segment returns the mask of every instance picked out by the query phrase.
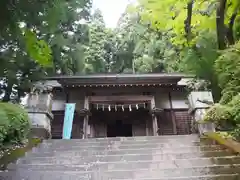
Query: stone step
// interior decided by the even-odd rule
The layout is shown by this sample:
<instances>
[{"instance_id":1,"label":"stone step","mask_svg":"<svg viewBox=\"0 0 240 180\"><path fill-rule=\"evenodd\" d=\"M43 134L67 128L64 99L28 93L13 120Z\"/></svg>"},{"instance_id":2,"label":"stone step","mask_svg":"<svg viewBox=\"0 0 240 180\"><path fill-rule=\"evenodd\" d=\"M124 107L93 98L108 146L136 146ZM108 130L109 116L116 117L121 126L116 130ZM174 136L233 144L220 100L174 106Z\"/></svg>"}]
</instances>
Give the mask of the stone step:
<instances>
[{"instance_id":1,"label":"stone step","mask_svg":"<svg viewBox=\"0 0 240 180\"><path fill-rule=\"evenodd\" d=\"M33 153L40 154L45 154L49 153L56 154L69 154L74 153L75 156L97 155L107 155L126 154L145 154L148 152L152 154L156 154L165 153L163 154L175 153L177 152L178 154L185 153L202 153L210 151L217 151L215 152L222 151L226 151L222 149L217 150L215 149L212 150L211 148L205 150L198 147L188 148L170 148L166 149L158 148L150 148L146 147L144 148L140 148L132 149L134 148L124 149L117 149L119 148L113 149L93 149L89 148L81 149L75 149L69 148L64 150L60 149L39 149L37 148L32 150Z\"/></svg>"},{"instance_id":2,"label":"stone step","mask_svg":"<svg viewBox=\"0 0 240 180\"><path fill-rule=\"evenodd\" d=\"M66 158L55 158L51 157L47 158L24 158L17 161L18 166L19 165L23 164L24 165L44 165L42 164L51 165L87 165L95 163L95 164L102 165L108 164L113 165L117 164L121 166L121 165L125 165L127 163L132 164L136 164L136 167L139 163L148 164L163 164L167 162L170 164L172 164L185 167L189 166L204 165L210 165L215 164L213 165L235 164L240 164L240 156L234 157L236 156L230 156L220 157L210 158L206 157L202 158L177 159L170 159L172 158L167 159L160 157L161 158L156 157L138 158L140 156L110 156L105 157L95 157L87 159L83 157L77 158L74 157L70 158L64 157Z\"/></svg>"},{"instance_id":3,"label":"stone step","mask_svg":"<svg viewBox=\"0 0 240 180\"><path fill-rule=\"evenodd\" d=\"M197 135L186 135L181 136L169 136L147 137L107 138L75 140L47 140L31 151L26 153L26 156L18 160L16 164L12 164L8 166L8 172L0 173L0 180L71 180L124 180L185 180L234 180L239 179L240 165L240 156L235 156L229 151L225 149L221 146L205 140L200 140Z\"/></svg>"},{"instance_id":4,"label":"stone step","mask_svg":"<svg viewBox=\"0 0 240 180\"><path fill-rule=\"evenodd\" d=\"M188 140L195 141L200 141L200 139L198 135L178 135L177 137L173 135L169 136L143 136L125 137L115 137L97 138L79 139L72 139L68 140L64 139L54 139L44 140L44 142L56 142L62 143L62 142L66 143L71 142L94 143L109 142L113 141L117 142L119 141L123 142L134 141L152 141L156 140L160 141L171 140L180 140L184 141Z\"/></svg>"},{"instance_id":5,"label":"stone step","mask_svg":"<svg viewBox=\"0 0 240 180\"><path fill-rule=\"evenodd\" d=\"M206 176L206 175L210 176L223 175L221 174L229 175L238 174L240 171L240 166L213 166L209 167L203 166L204 167L199 167L181 168L181 167L173 169L150 169L152 168L144 169L140 169L122 170L116 171L118 170L100 171L79 171L75 170L69 171L63 170L59 171L47 170L35 171L33 170L19 169L15 171L8 171L9 174L14 173L11 175L19 178L17 179L38 180L45 180L50 180L54 179L54 176L58 177L58 180L62 179L64 180L71 179L71 180L76 178L76 174L78 177L78 179L84 179L88 178L94 180L121 179L137 179L135 180L144 179L166 179L183 177L187 177L198 176ZM13 176L11 180L15 179Z\"/></svg>"},{"instance_id":6,"label":"stone step","mask_svg":"<svg viewBox=\"0 0 240 180\"><path fill-rule=\"evenodd\" d=\"M0 179L3 180L108 180L100 177L89 176L85 174L81 174L73 172L72 173L54 172L47 172L41 171L35 172L23 171L20 173L16 172L0 172ZM193 175L188 177L184 176L176 177L171 177L159 178L161 177L153 178L139 178L134 180L236 180L240 179L240 175L238 174L220 174L218 175L203 175L199 176ZM114 180L133 180L133 178L124 178L118 179L120 178L114 178Z\"/></svg>"},{"instance_id":7,"label":"stone step","mask_svg":"<svg viewBox=\"0 0 240 180\"><path fill-rule=\"evenodd\" d=\"M182 155L176 154L144 154L146 155L138 154L128 154L126 155L115 155L107 156L103 155L95 156L66 156L52 157L33 157L35 156L30 157L26 157L22 158L17 161L18 164L40 164L44 162L44 163L51 164L63 164L70 161L71 163L76 164L81 164L95 162L112 162L133 161L148 161L152 160L157 161L165 161L180 160L184 160L188 159L191 160L202 159L206 159L214 163L219 164L226 162L237 164L238 164L240 160L240 156L227 156L217 157L219 156L214 157L215 153L211 156L206 156L205 158L205 154L202 154L202 156L193 154L180 154ZM218 152L216 155L220 155ZM216 152L211 152L214 153Z\"/></svg>"},{"instance_id":8,"label":"stone step","mask_svg":"<svg viewBox=\"0 0 240 180\"><path fill-rule=\"evenodd\" d=\"M44 142L38 145L37 148L58 148L58 147L62 148L67 147L80 148L82 149L90 147L99 147L101 148L111 146L119 146L124 148L125 147L140 147L140 149L143 145L144 147L148 146L152 147L156 146L161 147L169 147L173 148L182 147L203 146L220 146L220 145L216 143L212 143L196 142L197 141L190 142L186 142L168 141L164 142L160 141L144 141L134 142L136 141L128 142L118 142L110 141L112 142L94 143L78 143L80 142L72 143L74 142L64 143Z\"/></svg>"},{"instance_id":9,"label":"stone step","mask_svg":"<svg viewBox=\"0 0 240 180\"><path fill-rule=\"evenodd\" d=\"M214 141L205 141L195 140L191 141L191 140L182 141L171 139L173 140L165 140L153 139L155 140L129 141L110 141L96 142L76 140L71 141L67 140L63 140L63 142L58 140L46 140L41 144L40 145L50 146L54 147L55 146L67 146L65 145L74 146L105 146L113 144L130 145L135 146L133 145L152 144L169 144L169 146L174 146L172 147L181 146L192 146L209 145L213 145L217 144L212 142Z\"/></svg>"},{"instance_id":10,"label":"stone step","mask_svg":"<svg viewBox=\"0 0 240 180\"><path fill-rule=\"evenodd\" d=\"M173 143L175 144L165 143L145 143L128 145L119 143L110 143L112 144L104 145L73 145L71 146L71 150L79 150L83 149L96 150L116 149L134 149L153 148L153 149L156 148L167 150L172 149L176 149L176 150L184 148L185 149L199 149L203 151L216 150L224 149L224 147L219 145L204 145L200 146L190 145L179 144ZM47 150L51 149L64 150L69 150L69 146L57 144L58 145L48 144L40 144L42 145L38 146L38 150L43 150L41 149Z\"/></svg>"},{"instance_id":11,"label":"stone step","mask_svg":"<svg viewBox=\"0 0 240 180\"><path fill-rule=\"evenodd\" d=\"M46 140L42 143L44 144L63 145L97 145L102 145L104 146L113 143L119 143L129 145L135 144L150 143L161 143L180 144L186 145L188 144L192 145L197 144L195 145L206 144L210 144L214 143L210 140L201 140L197 137L193 136L194 137L185 138L181 136L177 138L162 138L166 136L148 137L143 137L135 137L131 139L125 138L126 137L120 138L112 138L92 139L83 139L59 140Z\"/></svg>"},{"instance_id":12,"label":"stone step","mask_svg":"<svg viewBox=\"0 0 240 180\"><path fill-rule=\"evenodd\" d=\"M77 158L82 157L86 157L107 156L121 156L132 155L136 155L140 158L139 159L143 156L153 157L158 156L162 156L160 157L166 156L167 158L171 157L173 159L184 159L198 157L214 157L231 156L232 152L226 150L216 151L206 151L202 152L196 151L197 152L192 151L188 152L176 152L178 151L165 152L159 151L161 152L154 151L150 151L146 149L142 149L144 150L140 150L116 151L118 150L112 151L90 151L86 150L82 152L74 151L67 151L63 152L59 151L53 152L46 152L42 153L30 152L27 153L26 156L31 157L54 157L58 158L67 157L73 157Z\"/></svg>"},{"instance_id":13,"label":"stone step","mask_svg":"<svg viewBox=\"0 0 240 180\"><path fill-rule=\"evenodd\" d=\"M73 172L69 173L59 172L53 172L37 171L33 171L21 170L21 172L17 171L0 172L0 180L95 180L94 177L92 178L86 173L79 173ZM98 178L95 179L98 180Z\"/></svg>"},{"instance_id":14,"label":"stone step","mask_svg":"<svg viewBox=\"0 0 240 180\"><path fill-rule=\"evenodd\" d=\"M184 140L199 140L199 135L195 134L191 134L192 135L173 135L155 136L141 136L123 137L115 137L97 138L79 139L72 139L68 140L58 139L47 140L45 141L63 142L70 142L70 141L74 142L78 141L77 142L81 141L82 142L97 142L114 141L135 141L152 140L163 140L165 139L170 140L174 139L173 140L177 139Z\"/></svg>"},{"instance_id":15,"label":"stone step","mask_svg":"<svg viewBox=\"0 0 240 180\"><path fill-rule=\"evenodd\" d=\"M240 166L240 159L236 160L233 158L226 159L226 158L221 160L219 159L214 160L209 158L203 158L201 159L187 159L179 160L159 161L154 160L146 161L127 161L105 162L101 162L97 161L89 162L83 161L85 162L71 160L67 160L59 162L54 162L50 163L46 162L33 163L33 162L17 164L12 164L8 166L8 170L13 170L19 168L31 170L54 170L58 171L63 170L69 171L73 170L78 171L94 171L121 170L148 169L146 168L157 169L174 169L179 167L183 168L198 167L212 167L226 165L226 168L233 164Z\"/></svg>"}]
</instances>

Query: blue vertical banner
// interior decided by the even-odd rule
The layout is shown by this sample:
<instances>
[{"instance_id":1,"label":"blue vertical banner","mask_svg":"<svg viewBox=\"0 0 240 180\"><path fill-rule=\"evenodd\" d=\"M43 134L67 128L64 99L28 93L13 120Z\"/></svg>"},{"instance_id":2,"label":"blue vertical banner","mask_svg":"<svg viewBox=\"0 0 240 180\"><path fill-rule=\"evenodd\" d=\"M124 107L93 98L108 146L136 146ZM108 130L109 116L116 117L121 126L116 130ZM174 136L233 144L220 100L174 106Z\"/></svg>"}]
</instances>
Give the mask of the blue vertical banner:
<instances>
[{"instance_id":1,"label":"blue vertical banner","mask_svg":"<svg viewBox=\"0 0 240 180\"><path fill-rule=\"evenodd\" d=\"M65 107L65 111L64 120L63 130L62 139L71 139L72 128L74 115L75 109L75 104L71 103L67 103Z\"/></svg>"}]
</instances>

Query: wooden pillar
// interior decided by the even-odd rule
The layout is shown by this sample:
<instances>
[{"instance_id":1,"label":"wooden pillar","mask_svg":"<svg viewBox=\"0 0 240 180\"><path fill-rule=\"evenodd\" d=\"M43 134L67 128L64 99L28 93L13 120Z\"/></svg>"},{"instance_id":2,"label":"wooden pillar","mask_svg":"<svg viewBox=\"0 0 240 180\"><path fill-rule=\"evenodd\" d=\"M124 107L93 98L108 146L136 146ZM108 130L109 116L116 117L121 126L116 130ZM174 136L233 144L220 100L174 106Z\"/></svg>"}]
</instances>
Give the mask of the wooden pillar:
<instances>
[{"instance_id":1,"label":"wooden pillar","mask_svg":"<svg viewBox=\"0 0 240 180\"><path fill-rule=\"evenodd\" d=\"M94 125L92 121L92 118L90 124L89 122L90 130L90 137L93 138L95 137Z\"/></svg>"},{"instance_id":2,"label":"wooden pillar","mask_svg":"<svg viewBox=\"0 0 240 180\"><path fill-rule=\"evenodd\" d=\"M158 128L157 117L154 115L152 115L153 127L153 136L158 136L158 132L157 134ZM154 109L155 107L155 101L154 96L151 101L151 109Z\"/></svg>"},{"instance_id":3,"label":"wooden pillar","mask_svg":"<svg viewBox=\"0 0 240 180\"><path fill-rule=\"evenodd\" d=\"M88 126L89 122L88 124L89 118L89 117L87 114L84 118L83 129L83 134L84 132L83 138L86 139L88 138ZM84 102L84 108L88 110L89 110L89 100L87 96L86 95Z\"/></svg>"},{"instance_id":4,"label":"wooden pillar","mask_svg":"<svg viewBox=\"0 0 240 180\"><path fill-rule=\"evenodd\" d=\"M171 112L171 118L173 126L173 132L176 136L177 132L176 121L176 117L174 111L173 110L173 106L172 99L170 91L168 95L169 95L170 108Z\"/></svg>"},{"instance_id":5,"label":"wooden pillar","mask_svg":"<svg viewBox=\"0 0 240 180\"><path fill-rule=\"evenodd\" d=\"M149 136L149 119L146 119L146 136Z\"/></svg>"},{"instance_id":6,"label":"wooden pillar","mask_svg":"<svg viewBox=\"0 0 240 180\"><path fill-rule=\"evenodd\" d=\"M158 132L156 131L158 131L158 127L157 118L155 115L152 115L153 119L153 136L158 136Z\"/></svg>"}]
</instances>

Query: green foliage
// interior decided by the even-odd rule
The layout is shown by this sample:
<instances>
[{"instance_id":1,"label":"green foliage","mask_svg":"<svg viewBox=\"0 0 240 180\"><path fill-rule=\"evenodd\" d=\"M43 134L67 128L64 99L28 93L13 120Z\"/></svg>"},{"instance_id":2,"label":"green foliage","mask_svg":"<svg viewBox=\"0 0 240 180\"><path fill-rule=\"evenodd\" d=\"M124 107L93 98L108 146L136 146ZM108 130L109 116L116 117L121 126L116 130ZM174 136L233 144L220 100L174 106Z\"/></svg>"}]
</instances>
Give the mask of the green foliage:
<instances>
[{"instance_id":1,"label":"green foliage","mask_svg":"<svg viewBox=\"0 0 240 180\"><path fill-rule=\"evenodd\" d=\"M170 38L167 34L149 27L149 24L142 21L139 12L130 12L126 11L119 21L117 29L117 37L121 37L118 41L117 52L116 58L113 61L113 65L118 66L119 68L123 67L126 69L130 69L134 72L140 73L159 72L175 72L180 70L180 66L178 66L179 55L178 48L171 43ZM120 64L119 60L122 61Z\"/></svg>"},{"instance_id":2,"label":"green foliage","mask_svg":"<svg viewBox=\"0 0 240 180\"><path fill-rule=\"evenodd\" d=\"M240 124L240 93L239 95L240 89L240 43L238 42L233 46L221 52L221 54L215 62L214 66L217 76L219 80L219 85L222 89L222 96L219 104L214 105L207 113L204 120L213 121L222 126L226 122L229 124L233 125L234 129L231 134L238 139L240 136L240 132L239 128Z\"/></svg>"},{"instance_id":3,"label":"green foliage","mask_svg":"<svg viewBox=\"0 0 240 180\"><path fill-rule=\"evenodd\" d=\"M225 93L224 91L220 101L219 102L224 105L225 104L226 104L231 101L231 100L234 96L235 94L236 96L236 92L234 91L229 91L227 89Z\"/></svg>"},{"instance_id":4,"label":"green foliage","mask_svg":"<svg viewBox=\"0 0 240 180\"><path fill-rule=\"evenodd\" d=\"M219 101L221 93L221 89L219 88L217 74L215 71L215 67L214 66L219 54L217 47L217 42L214 33L211 33L206 31L199 34L199 35L195 40L196 44L190 47L187 47L182 50L181 56L181 60L179 64L182 68L184 72L189 73L196 75L197 78L203 79L209 82L210 82L208 88L212 90L214 97L215 101Z\"/></svg>"},{"instance_id":5,"label":"green foliage","mask_svg":"<svg viewBox=\"0 0 240 180\"><path fill-rule=\"evenodd\" d=\"M238 124L237 128L234 129L230 134L238 141L240 141L240 127Z\"/></svg>"},{"instance_id":6,"label":"green foliage","mask_svg":"<svg viewBox=\"0 0 240 180\"><path fill-rule=\"evenodd\" d=\"M238 42L233 46L221 52L221 54L215 62L214 67L219 81L219 85L222 89L222 96L220 102L221 105L216 105L211 108L208 112L206 116L206 120L213 120L222 125L224 120L233 125L234 129L232 135L236 137L240 137L239 129L240 121L240 79L240 43Z\"/></svg>"},{"instance_id":7,"label":"green foliage","mask_svg":"<svg viewBox=\"0 0 240 180\"><path fill-rule=\"evenodd\" d=\"M35 0L31 1L17 1L11 2L6 0L0 1L0 10L1 14L0 19L0 39L1 39L0 43L0 47L4 49L8 48L13 43L19 47L16 48L23 48L21 49L30 55L33 59L40 63L46 64L46 61L50 61L50 55L46 50L48 49L46 42L40 41L32 34L28 33L34 28L35 29L37 25L41 23L41 15L43 15L43 12L48 13L53 10L52 6L53 7L57 0L40 2ZM28 29L26 33L26 38L21 38L23 34L22 29L24 27ZM25 43L27 44L26 49L23 47ZM46 56L44 53L46 52Z\"/></svg>"},{"instance_id":8,"label":"green foliage","mask_svg":"<svg viewBox=\"0 0 240 180\"><path fill-rule=\"evenodd\" d=\"M137 5L130 8L131 13L139 12L141 24L147 24L149 29L156 32L158 36L146 37L147 41L152 43L142 43L143 40L136 42L142 42L138 46L139 52L143 51L144 56L137 57L136 64L141 71L149 71L160 62L165 66L171 61L161 61L167 57L161 53L158 60L155 59L156 56L152 56L152 49L156 50L161 46L159 53L162 49L166 52L171 52L167 47L176 47L173 52L178 55L173 61L178 71L183 71L188 73L195 74L197 78L202 78L211 83L209 88L212 89L215 100L221 102L211 108L204 119L223 124L228 122L236 128L235 132L239 132L239 110L240 74L240 42L236 42L239 40L240 28L240 0L234 0L220 1L212 0L208 1L200 0L166 0L162 1L158 0L139 0ZM166 42L162 47L158 40L165 36ZM145 51L146 48L145 44L152 44L150 51ZM154 43L153 39L157 39Z\"/></svg>"},{"instance_id":9,"label":"green foliage","mask_svg":"<svg viewBox=\"0 0 240 180\"><path fill-rule=\"evenodd\" d=\"M232 135L234 135L236 137L240 137L239 129L240 121L240 95L238 92L238 95L234 96L231 101L226 104L216 104L209 109L206 114L204 118L204 121L208 121L213 122L218 125L222 127L227 126L232 126L233 128Z\"/></svg>"},{"instance_id":10,"label":"green foliage","mask_svg":"<svg viewBox=\"0 0 240 180\"><path fill-rule=\"evenodd\" d=\"M84 69L84 58L83 47L88 39L88 28L86 24L82 24L78 21L84 20L88 20L91 4L89 0L75 0L67 1L63 0L43 1L17 1L13 3L4 0L0 2L1 15L0 32L0 46L1 50L0 59L1 63L0 72L0 96L3 101L6 102L10 101L19 102L21 97L25 95L30 89L34 82L46 76L58 74L74 74Z\"/></svg>"},{"instance_id":11,"label":"green foliage","mask_svg":"<svg viewBox=\"0 0 240 180\"><path fill-rule=\"evenodd\" d=\"M35 147L41 143L43 141L40 139L35 138L33 139L28 139L27 145L26 143L22 146L16 145L18 146L8 146L4 147L3 151L3 154L0 154L0 169L3 170L7 169L8 165L13 162L15 162L20 158L25 156L26 152L30 151Z\"/></svg>"},{"instance_id":12,"label":"green foliage","mask_svg":"<svg viewBox=\"0 0 240 180\"><path fill-rule=\"evenodd\" d=\"M141 22L146 24L152 29L165 35L172 45L172 46L177 45L177 50L174 54L179 54L178 58L173 61L175 65L180 68L174 70L195 74L197 78L203 78L211 83L210 88L212 89L215 101L219 101L221 94L220 95L221 90L226 91L221 95L225 96L223 101L225 101L230 94L236 95L232 92L239 90L238 88L228 90L224 90L227 83L232 87L233 81L229 82L230 77L226 76L227 72L231 77L231 72L235 71L230 66L234 67L237 60L239 56L235 53L236 59L233 54L222 52L222 56L218 58L220 54L218 48L223 47L225 48L239 40L239 27L240 4L238 0L227 0L226 5L214 0L208 1L198 0L194 1L190 0L167 0L163 1L155 0L139 0L138 4L129 8L131 13L135 13L137 11L140 16ZM138 64L142 65L144 61L148 62L147 65L156 64L151 57L143 59L141 57ZM228 66L230 70L222 73L218 77L219 71L221 71ZM169 61L162 63L166 66L170 62ZM226 60L223 56L229 57L230 61ZM239 84L239 82L234 82L236 88ZM221 8L223 11L219 12ZM230 51L234 50L232 47ZM162 46L161 49L165 49Z\"/></svg>"},{"instance_id":13,"label":"green foliage","mask_svg":"<svg viewBox=\"0 0 240 180\"><path fill-rule=\"evenodd\" d=\"M23 108L18 105L7 103L0 103L0 147L1 147L7 144L11 144L20 143L24 141L27 137L29 133L30 129L30 122L28 116L28 115Z\"/></svg>"},{"instance_id":14,"label":"green foliage","mask_svg":"<svg viewBox=\"0 0 240 180\"><path fill-rule=\"evenodd\" d=\"M48 45L44 40L38 40L36 34L35 34L31 31L30 30L26 30L25 33L26 51L30 57L31 58L35 60L40 64L44 66L51 66L52 64L52 58L51 54L52 54L51 50Z\"/></svg>"},{"instance_id":15,"label":"green foliage","mask_svg":"<svg viewBox=\"0 0 240 180\"><path fill-rule=\"evenodd\" d=\"M224 95L223 96L220 103L225 104L232 100L233 96L237 95L240 90L240 41L233 46L223 51L222 50L222 55L216 60L215 65L216 73L218 74L219 82L220 87L223 89L222 94Z\"/></svg>"},{"instance_id":16,"label":"green foliage","mask_svg":"<svg viewBox=\"0 0 240 180\"><path fill-rule=\"evenodd\" d=\"M185 21L187 18L187 4L191 2L190 0L176 0L178 1L172 0L161 1L155 0L139 0L140 4L137 8L141 12L142 20L145 21L150 21L152 28L157 29L169 31L174 35L171 39L173 43L181 46L184 45L184 46L188 44L186 36ZM192 35L191 35L193 42L197 34L202 31L215 29L214 8L215 0L207 1L198 0L193 2L192 11L191 22L190 26L192 27L191 29Z\"/></svg>"},{"instance_id":17,"label":"green foliage","mask_svg":"<svg viewBox=\"0 0 240 180\"><path fill-rule=\"evenodd\" d=\"M240 126L240 95L238 92L238 95L234 96L232 100L226 105L230 107L231 107L231 113L233 120L237 123L235 124L239 124Z\"/></svg>"},{"instance_id":18,"label":"green foliage","mask_svg":"<svg viewBox=\"0 0 240 180\"><path fill-rule=\"evenodd\" d=\"M204 32L196 38L196 43L193 47L189 48L186 48L186 50L182 52L182 60L184 67L185 70L192 73L197 75L197 76L210 81L212 80L213 76L215 76L214 71L214 64L216 60L218 57L217 43L215 38L215 34L212 34L208 32Z\"/></svg>"},{"instance_id":19,"label":"green foliage","mask_svg":"<svg viewBox=\"0 0 240 180\"><path fill-rule=\"evenodd\" d=\"M134 9L141 12L141 17L142 21L149 22L152 28L157 29L163 31L167 31L174 35L171 39L173 43L182 46L186 46L190 45L195 44L196 37L203 31L210 31L214 32L218 28L219 28L216 22L217 17L216 12L220 5L220 1L212 0L207 1L203 0L195 0L197 1L189 0L167 0L163 1L155 0L139 0L139 4ZM235 19L233 19L234 15L238 16L240 12L240 4L238 0L227 0L226 6L224 11L220 18L222 18L225 23L226 28L231 28L231 20L234 24ZM224 35L228 39L226 30ZM225 28L224 26L220 28Z\"/></svg>"},{"instance_id":20,"label":"green foliage","mask_svg":"<svg viewBox=\"0 0 240 180\"><path fill-rule=\"evenodd\" d=\"M228 104L229 107L231 107L231 111L232 119L236 125L234 129L231 133L237 140L240 140L240 94L239 94L235 96L234 96L232 100Z\"/></svg>"},{"instance_id":21,"label":"green foliage","mask_svg":"<svg viewBox=\"0 0 240 180\"><path fill-rule=\"evenodd\" d=\"M85 58L84 60L85 62L83 71L86 73L99 73L108 72L109 66L108 64L111 59L109 59L108 55L112 50L110 49L109 53L107 48L113 48L115 47L109 47L107 43L111 43L111 39L113 36L112 31L107 29L104 22L103 17L100 10L97 9L93 14L91 18L91 22L89 25L89 42L85 47L85 53L84 51Z\"/></svg>"},{"instance_id":22,"label":"green foliage","mask_svg":"<svg viewBox=\"0 0 240 180\"><path fill-rule=\"evenodd\" d=\"M207 112L207 113L204 118L204 122L205 121L215 122L217 124L228 121L229 120L231 120L232 116L231 111L231 107L225 106L220 104L216 104L210 108Z\"/></svg>"}]
</instances>

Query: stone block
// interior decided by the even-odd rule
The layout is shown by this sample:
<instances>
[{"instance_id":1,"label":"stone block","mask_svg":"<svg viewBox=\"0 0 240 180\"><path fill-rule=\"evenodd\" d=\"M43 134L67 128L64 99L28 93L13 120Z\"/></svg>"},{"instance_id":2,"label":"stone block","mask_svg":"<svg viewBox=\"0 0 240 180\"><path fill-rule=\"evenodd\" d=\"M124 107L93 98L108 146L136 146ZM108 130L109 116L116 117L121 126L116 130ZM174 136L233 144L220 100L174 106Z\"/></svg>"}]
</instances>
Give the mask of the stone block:
<instances>
[{"instance_id":1,"label":"stone block","mask_svg":"<svg viewBox=\"0 0 240 180\"><path fill-rule=\"evenodd\" d=\"M204 135L206 133L211 132L215 132L216 131L215 128L215 124L213 123L202 123L198 124L198 130L200 135Z\"/></svg>"},{"instance_id":2,"label":"stone block","mask_svg":"<svg viewBox=\"0 0 240 180\"><path fill-rule=\"evenodd\" d=\"M45 94L29 94L28 96L26 108L29 112L44 112L51 113L52 109L52 94L48 93L43 93Z\"/></svg>"},{"instance_id":3,"label":"stone block","mask_svg":"<svg viewBox=\"0 0 240 180\"><path fill-rule=\"evenodd\" d=\"M31 135L34 137L43 138L43 139L47 138L51 136L51 122L53 117L50 114L46 113L29 112L28 114L31 121L31 125L32 125L31 129L32 129Z\"/></svg>"},{"instance_id":4,"label":"stone block","mask_svg":"<svg viewBox=\"0 0 240 180\"><path fill-rule=\"evenodd\" d=\"M190 107L189 108L193 110L197 109L208 108L209 108L210 105L202 102L205 102L214 103L212 93L209 91L200 91L198 92L191 92L188 97L189 105Z\"/></svg>"}]
</instances>

